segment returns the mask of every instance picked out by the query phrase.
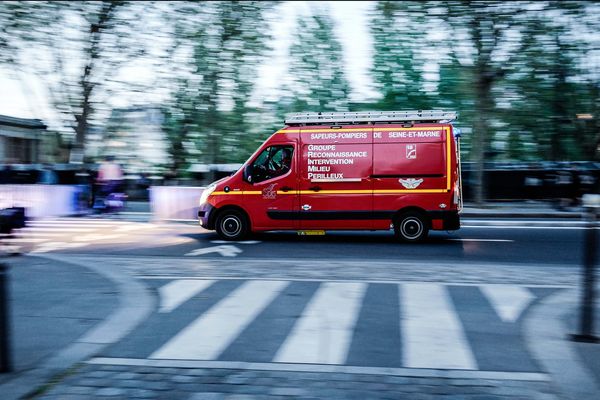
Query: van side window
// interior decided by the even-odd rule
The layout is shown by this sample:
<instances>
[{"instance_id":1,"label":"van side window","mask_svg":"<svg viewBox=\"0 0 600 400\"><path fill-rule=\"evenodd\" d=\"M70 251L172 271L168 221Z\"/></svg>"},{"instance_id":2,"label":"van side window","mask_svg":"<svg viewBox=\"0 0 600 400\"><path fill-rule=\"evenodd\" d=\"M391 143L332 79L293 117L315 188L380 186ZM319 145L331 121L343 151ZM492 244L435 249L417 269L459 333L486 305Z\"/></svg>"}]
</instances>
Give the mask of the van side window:
<instances>
[{"instance_id":1,"label":"van side window","mask_svg":"<svg viewBox=\"0 0 600 400\"><path fill-rule=\"evenodd\" d=\"M258 156L252 164L251 171L251 183L257 183L286 174L291 169L292 157L294 149L293 146L270 146L258 155Z\"/></svg>"}]
</instances>

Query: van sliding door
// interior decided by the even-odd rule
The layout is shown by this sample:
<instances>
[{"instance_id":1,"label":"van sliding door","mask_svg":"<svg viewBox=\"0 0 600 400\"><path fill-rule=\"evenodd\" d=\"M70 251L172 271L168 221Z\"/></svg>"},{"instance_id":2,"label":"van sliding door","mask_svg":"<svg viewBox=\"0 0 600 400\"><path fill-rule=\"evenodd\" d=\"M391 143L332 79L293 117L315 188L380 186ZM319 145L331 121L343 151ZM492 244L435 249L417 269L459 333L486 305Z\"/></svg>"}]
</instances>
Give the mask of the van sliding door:
<instances>
[{"instance_id":1,"label":"van sliding door","mask_svg":"<svg viewBox=\"0 0 600 400\"><path fill-rule=\"evenodd\" d=\"M309 126L301 128L301 166L299 184L300 193L299 210L301 229L370 229L372 225L373 200L372 195L372 127L356 125L334 127L324 126Z\"/></svg>"}]
</instances>

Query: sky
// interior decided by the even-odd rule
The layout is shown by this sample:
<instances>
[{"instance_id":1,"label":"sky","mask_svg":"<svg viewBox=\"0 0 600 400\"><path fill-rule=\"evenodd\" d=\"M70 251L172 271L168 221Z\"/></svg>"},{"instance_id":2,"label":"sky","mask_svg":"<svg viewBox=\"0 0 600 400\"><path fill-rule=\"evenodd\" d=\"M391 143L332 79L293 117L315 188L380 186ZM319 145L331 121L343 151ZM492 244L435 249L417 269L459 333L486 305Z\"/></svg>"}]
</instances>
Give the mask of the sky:
<instances>
[{"instance_id":1,"label":"sky","mask_svg":"<svg viewBox=\"0 0 600 400\"><path fill-rule=\"evenodd\" d=\"M271 30L275 39L273 52L266 63L260 68L256 91L261 96L268 96L283 79L287 66L285 59L293 33L295 16L309 11L311 7L329 7L335 24L335 32L343 46L347 76L353 89L352 100L368 98L375 95L371 88L371 80L368 72L371 65L371 47L372 43L368 28L368 12L374 3L366 1L345 1L295 2L282 3L276 13L278 17ZM24 118L40 118L52 124L53 114L46 100L47 95L42 84L34 77L26 77L27 81L25 85L15 78L7 68L3 66L0 70L0 114ZM152 72L141 67L128 69L126 73L133 79L139 80L142 75L152 76ZM139 95L114 100L114 106L123 107L139 101ZM160 101L164 94L148 94L152 101Z\"/></svg>"}]
</instances>

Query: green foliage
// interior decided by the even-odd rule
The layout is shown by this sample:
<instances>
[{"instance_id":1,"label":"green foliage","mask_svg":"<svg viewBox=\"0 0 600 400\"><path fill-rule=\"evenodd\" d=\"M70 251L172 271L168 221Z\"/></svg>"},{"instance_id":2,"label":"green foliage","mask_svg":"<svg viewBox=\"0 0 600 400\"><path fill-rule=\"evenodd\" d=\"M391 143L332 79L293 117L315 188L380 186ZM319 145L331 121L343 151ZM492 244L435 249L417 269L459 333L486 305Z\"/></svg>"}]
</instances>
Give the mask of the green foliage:
<instances>
[{"instance_id":1,"label":"green foliage","mask_svg":"<svg viewBox=\"0 0 600 400\"><path fill-rule=\"evenodd\" d=\"M426 58L428 24L423 4L418 2L378 1L372 14L370 27L374 43L374 52L372 72L376 88L383 97L376 104L374 108L380 110L395 110L430 109L434 101L433 94L424 90L424 82L423 75L425 64L435 62Z\"/></svg>"},{"instance_id":2,"label":"green foliage","mask_svg":"<svg viewBox=\"0 0 600 400\"><path fill-rule=\"evenodd\" d=\"M188 156L205 163L218 163L241 162L245 154L239 152L239 145L247 141L248 121L246 114L250 111L247 105L254 86L258 64L262 59L268 38L263 16L264 12L272 4L263 2L222 1L205 3L184 3L177 11L178 15L175 32L177 37L176 46L189 48L191 55L189 59L190 74L178 80L173 98L166 111L167 116L165 125L171 145L171 153L175 169L179 170ZM192 143L186 149L181 143Z\"/></svg>"},{"instance_id":3,"label":"green foliage","mask_svg":"<svg viewBox=\"0 0 600 400\"><path fill-rule=\"evenodd\" d=\"M484 162L492 157L504 160L598 160L600 139L600 76L599 57L600 6L599 2L569 1L446 1L377 1L371 6L369 27L372 39L372 63L370 71L377 97L373 100L351 103L344 53L354 50L341 48L335 21L324 7L310 3L293 21L269 21L266 15L278 3L253 1L173 2L0 2L0 63L47 78L53 105L64 118L64 123L80 136L101 111L110 93L102 89L110 83L127 92L133 88L114 82L114 70L133 59L144 55L164 68L157 85L172 96L164 105L164 130L170 143L171 169L181 173L194 163L227 163L244 161L268 135L282 126L284 116L290 112L315 111L431 109L453 109L460 113L458 125L464 128L463 159L476 162L482 172ZM269 51L271 23L292 25L286 76L279 85L277 98L253 99L260 65L272 61ZM168 44L166 54L146 54L156 48L154 41ZM31 63L30 48L38 49L46 62ZM143 14L155 15L147 20L156 24L157 30L143 26ZM577 120L576 114L594 114L595 120Z\"/></svg>"},{"instance_id":4,"label":"green foliage","mask_svg":"<svg viewBox=\"0 0 600 400\"><path fill-rule=\"evenodd\" d=\"M345 76L342 46L334 34L333 29L334 24L329 15L321 11L316 11L311 15L298 17L294 38L289 51L290 61L289 70L291 81L287 86L283 98L284 112L316 111L328 112L335 111L348 111L349 84Z\"/></svg>"}]
</instances>

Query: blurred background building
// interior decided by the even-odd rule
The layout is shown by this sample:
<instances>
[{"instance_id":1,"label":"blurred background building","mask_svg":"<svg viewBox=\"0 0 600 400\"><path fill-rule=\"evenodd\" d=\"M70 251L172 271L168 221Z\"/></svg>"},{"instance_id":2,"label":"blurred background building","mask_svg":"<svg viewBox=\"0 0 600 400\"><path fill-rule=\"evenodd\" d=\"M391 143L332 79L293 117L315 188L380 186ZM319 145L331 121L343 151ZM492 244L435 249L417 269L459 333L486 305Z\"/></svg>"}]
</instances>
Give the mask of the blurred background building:
<instances>
[{"instance_id":1,"label":"blurred background building","mask_svg":"<svg viewBox=\"0 0 600 400\"><path fill-rule=\"evenodd\" d=\"M1 163L20 164L29 164L41 162L46 162L52 152L50 140L46 137L47 133L47 126L41 121L37 119L26 119L0 115L0 157Z\"/></svg>"},{"instance_id":2,"label":"blurred background building","mask_svg":"<svg viewBox=\"0 0 600 400\"><path fill-rule=\"evenodd\" d=\"M108 119L104 129L95 129L88 133L87 138L86 154L88 158L96 161L108 156L115 156L115 161L123 166L125 172L131 174L147 173L152 174L160 174L164 172L169 163L168 144L163 128L164 118L161 106L147 105L113 109Z\"/></svg>"}]
</instances>

